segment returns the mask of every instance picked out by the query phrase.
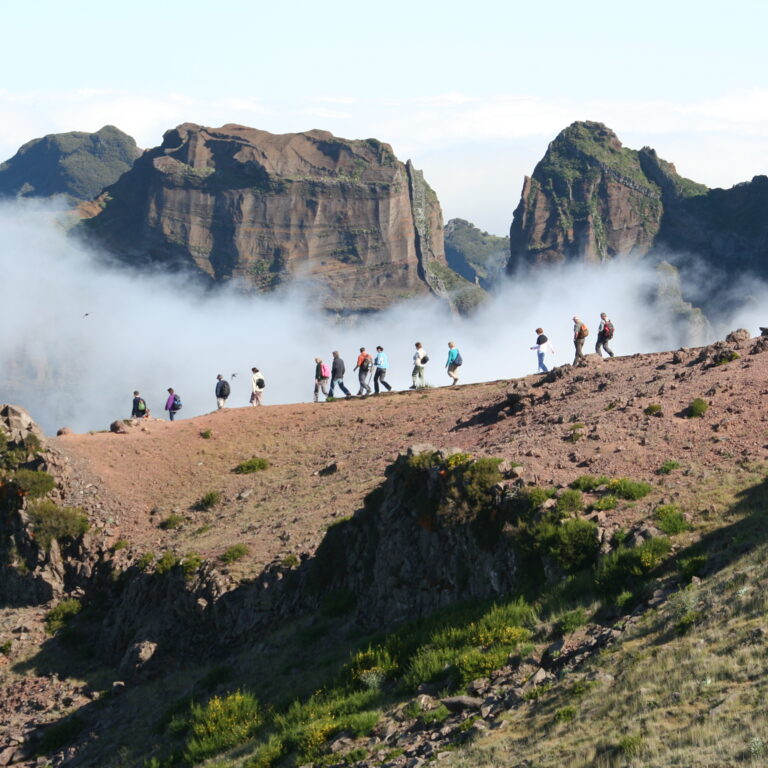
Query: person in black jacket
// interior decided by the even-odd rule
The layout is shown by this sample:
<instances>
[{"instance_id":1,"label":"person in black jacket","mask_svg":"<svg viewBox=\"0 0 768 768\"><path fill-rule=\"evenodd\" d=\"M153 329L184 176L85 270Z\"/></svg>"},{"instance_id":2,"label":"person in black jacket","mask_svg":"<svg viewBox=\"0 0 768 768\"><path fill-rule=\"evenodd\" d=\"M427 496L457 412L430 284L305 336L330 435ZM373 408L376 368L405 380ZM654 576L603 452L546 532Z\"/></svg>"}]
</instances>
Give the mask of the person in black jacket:
<instances>
[{"instance_id":1,"label":"person in black jacket","mask_svg":"<svg viewBox=\"0 0 768 768\"><path fill-rule=\"evenodd\" d=\"M546 335L544 333L542 328L536 328L537 337L536 344L530 348L537 351L538 365L538 372L548 372L548 369L544 362L546 353L554 354L554 350Z\"/></svg>"},{"instance_id":2,"label":"person in black jacket","mask_svg":"<svg viewBox=\"0 0 768 768\"><path fill-rule=\"evenodd\" d=\"M217 381L215 389L215 393L217 404L217 408L220 409L224 408L227 400L230 394L230 386L229 382L225 380L222 374L217 374Z\"/></svg>"},{"instance_id":3,"label":"person in black jacket","mask_svg":"<svg viewBox=\"0 0 768 768\"><path fill-rule=\"evenodd\" d=\"M352 395L343 382L343 378L345 374L345 365L343 359L340 358L338 350L332 353L333 357L331 371L331 380L329 397L334 397L334 386L338 385L342 392L344 392L347 399L351 399Z\"/></svg>"}]
</instances>

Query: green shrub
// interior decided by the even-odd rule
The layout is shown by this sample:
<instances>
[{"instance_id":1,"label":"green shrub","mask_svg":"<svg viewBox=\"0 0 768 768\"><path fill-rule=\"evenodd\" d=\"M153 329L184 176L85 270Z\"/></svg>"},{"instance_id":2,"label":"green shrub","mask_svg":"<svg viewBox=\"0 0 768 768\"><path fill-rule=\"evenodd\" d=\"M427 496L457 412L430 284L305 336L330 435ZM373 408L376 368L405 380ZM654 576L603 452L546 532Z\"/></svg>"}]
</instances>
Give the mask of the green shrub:
<instances>
[{"instance_id":1,"label":"green shrub","mask_svg":"<svg viewBox=\"0 0 768 768\"><path fill-rule=\"evenodd\" d=\"M67 744L75 740L85 726L84 720L76 714L74 714L66 718L51 726L47 727L41 740L37 748L37 753L43 755L50 754L59 750Z\"/></svg>"},{"instance_id":2,"label":"green shrub","mask_svg":"<svg viewBox=\"0 0 768 768\"><path fill-rule=\"evenodd\" d=\"M723 351L716 355L715 366L720 366L728 363L740 358L740 355L734 350L729 350L727 351Z\"/></svg>"},{"instance_id":3,"label":"green shrub","mask_svg":"<svg viewBox=\"0 0 768 768\"><path fill-rule=\"evenodd\" d=\"M50 500L43 500L30 505L28 512L34 536L41 548L48 551L54 539L75 539L84 535L89 529L88 519L81 509L68 507L59 507Z\"/></svg>"},{"instance_id":4,"label":"green shrub","mask_svg":"<svg viewBox=\"0 0 768 768\"><path fill-rule=\"evenodd\" d=\"M125 539L120 538L114 543L111 548L113 553L119 551L128 547L130 543Z\"/></svg>"},{"instance_id":5,"label":"green shrub","mask_svg":"<svg viewBox=\"0 0 768 768\"><path fill-rule=\"evenodd\" d=\"M155 566L155 573L162 575L169 572L181 564L181 560L172 550L166 550L157 562Z\"/></svg>"},{"instance_id":6,"label":"green shrub","mask_svg":"<svg viewBox=\"0 0 768 768\"><path fill-rule=\"evenodd\" d=\"M669 536L679 534L690 529L690 526L677 506L670 504L668 505L661 505L656 508L654 512L654 517L660 530Z\"/></svg>"},{"instance_id":7,"label":"green shrub","mask_svg":"<svg viewBox=\"0 0 768 768\"><path fill-rule=\"evenodd\" d=\"M674 470L679 468L680 466L679 462L672 460L667 460L661 465L657 471L657 474L663 474L665 475L670 473Z\"/></svg>"},{"instance_id":8,"label":"green shrub","mask_svg":"<svg viewBox=\"0 0 768 768\"><path fill-rule=\"evenodd\" d=\"M269 467L269 462L266 458L254 457L241 463L235 467L233 471L238 474L247 474L265 470Z\"/></svg>"},{"instance_id":9,"label":"green shrub","mask_svg":"<svg viewBox=\"0 0 768 768\"><path fill-rule=\"evenodd\" d=\"M69 598L61 601L48 612L45 621L45 630L48 634L53 635L66 628L72 617L78 614L82 609L82 603L77 599L73 598Z\"/></svg>"},{"instance_id":10,"label":"green shrub","mask_svg":"<svg viewBox=\"0 0 768 768\"><path fill-rule=\"evenodd\" d=\"M615 599L615 605L622 611L628 610L632 605L635 599L634 593L628 590L625 590L617 595Z\"/></svg>"},{"instance_id":11,"label":"green shrub","mask_svg":"<svg viewBox=\"0 0 768 768\"><path fill-rule=\"evenodd\" d=\"M585 492L592 492L602 486L607 485L611 479L603 475L599 476L583 475L575 479L569 486L573 489Z\"/></svg>"},{"instance_id":12,"label":"green shrub","mask_svg":"<svg viewBox=\"0 0 768 768\"><path fill-rule=\"evenodd\" d=\"M598 511L606 511L615 509L618 503L617 497L613 494L607 494L596 500L591 506L592 509Z\"/></svg>"},{"instance_id":13,"label":"green shrub","mask_svg":"<svg viewBox=\"0 0 768 768\"><path fill-rule=\"evenodd\" d=\"M246 764L250 768L273 768L281 759L286 754L286 747L283 739L280 735L273 733L263 742L259 744Z\"/></svg>"},{"instance_id":14,"label":"green shrub","mask_svg":"<svg viewBox=\"0 0 768 768\"><path fill-rule=\"evenodd\" d=\"M689 583L694 576L700 576L707 564L708 560L707 555L695 555L688 558L681 559L678 564L681 578L684 583Z\"/></svg>"},{"instance_id":15,"label":"green shrub","mask_svg":"<svg viewBox=\"0 0 768 768\"><path fill-rule=\"evenodd\" d=\"M639 755L642 749L643 739L640 734L625 735L618 743L616 746L617 751L625 757L634 757Z\"/></svg>"},{"instance_id":16,"label":"green shrub","mask_svg":"<svg viewBox=\"0 0 768 768\"><path fill-rule=\"evenodd\" d=\"M626 544L630 537L630 533L627 529L620 527L613 534L611 540L611 544L615 547L619 547Z\"/></svg>"},{"instance_id":17,"label":"green shrub","mask_svg":"<svg viewBox=\"0 0 768 768\"><path fill-rule=\"evenodd\" d=\"M664 536L645 541L641 546L631 549L621 546L604 557L599 561L595 574L595 585L599 591L608 596L615 596L627 590L631 591L634 586L645 578L652 570L658 566L671 550L670 540Z\"/></svg>"},{"instance_id":18,"label":"green shrub","mask_svg":"<svg viewBox=\"0 0 768 768\"><path fill-rule=\"evenodd\" d=\"M375 646L369 645L367 649L359 651L353 654L345 668L345 673L349 680L366 688L371 688L370 682L377 675L381 682L393 676L398 670L398 665L388 649L379 645Z\"/></svg>"},{"instance_id":19,"label":"green shrub","mask_svg":"<svg viewBox=\"0 0 768 768\"><path fill-rule=\"evenodd\" d=\"M164 520L159 523L159 527L164 530L173 530L179 528L183 524L184 520L182 516L178 514L173 513Z\"/></svg>"},{"instance_id":20,"label":"green shrub","mask_svg":"<svg viewBox=\"0 0 768 768\"><path fill-rule=\"evenodd\" d=\"M17 487L20 494L32 498L39 498L51 492L55 486L55 480L51 475L43 471L37 471L26 469L18 469L10 476L10 482Z\"/></svg>"},{"instance_id":21,"label":"green shrub","mask_svg":"<svg viewBox=\"0 0 768 768\"><path fill-rule=\"evenodd\" d=\"M209 491L200 498L195 504L195 508L201 511L204 511L210 509L220 503L222 496L221 492L217 491Z\"/></svg>"},{"instance_id":22,"label":"green shrub","mask_svg":"<svg viewBox=\"0 0 768 768\"><path fill-rule=\"evenodd\" d=\"M582 495L579 490L572 489L563 491L557 501L555 508L560 517L564 517L572 515L581 511L584 507Z\"/></svg>"},{"instance_id":23,"label":"green shrub","mask_svg":"<svg viewBox=\"0 0 768 768\"><path fill-rule=\"evenodd\" d=\"M662 414L662 406L658 404L651 404L644 409L644 414L648 416L654 416Z\"/></svg>"},{"instance_id":24,"label":"green shrub","mask_svg":"<svg viewBox=\"0 0 768 768\"><path fill-rule=\"evenodd\" d=\"M187 742L184 754L185 760L194 764L246 741L254 736L263 723L263 717L257 701L250 693L236 691L224 697L214 697L204 705L192 704L190 708L190 737Z\"/></svg>"},{"instance_id":25,"label":"green shrub","mask_svg":"<svg viewBox=\"0 0 768 768\"><path fill-rule=\"evenodd\" d=\"M545 522L540 524L534 534L537 544L541 551L550 556L569 574L583 569L593 564L597 556L599 548L599 541L597 535L597 527L594 523L578 518L565 520L562 524L556 524Z\"/></svg>"},{"instance_id":26,"label":"green shrub","mask_svg":"<svg viewBox=\"0 0 768 768\"><path fill-rule=\"evenodd\" d=\"M435 725L440 723L447 719L450 715L450 711L442 703L439 706L431 710L422 712L419 716L419 720L425 725Z\"/></svg>"},{"instance_id":27,"label":"green shrub","mask_svg":"<svg viewBox=\"0 0 768 768\"><path fill-rule=\"evenodd\" d=\"M554 716L555 722L562 723L568 723L575 719L577 712L576 706L569 705L556 710Z\"/></svg>"},{"instance_id":28,"label":"green shrub","mask_svg":"<svg viewBox=\"0 0 768 768\"><path fill-rule=\"evenodd\" d=\"M567 441L575 443L579 440L584 436L582 431L586 425L582 423L578 422L571 425L569 429L570 430L569 434L565 438Z\"/></svg>"},{"instance_id":29,"label":"green shrub","mask_svg":"<svg viewBox=\"0 0 768 768\"><path fill-rule=\"evenodd\" d=\"M220 557L221 561L227 564L231 564L241 559L250 553L247 546L242 543L238 543L227 548L224 553Z\"/></svg>"},{"instance_id":30,"label":"green shrub","mask_svg":"<svg viewBox=\"0 0 768 768\"><path fill-rule=\"evenodd\" d=\"M0 654L7 656L9 656L13 644L12 640L8 640L0 644Z\"/></svg>"},{"instance_id":31,"label":"green shrub","mask_svg":"<svg viewBox=\"0 0 768 768\"><path fill-rule=\"evenodd\" d=\"M618 478L610 481L609 486L610 491L617 497L627 500L637 500L642 498L649 494L652 489L650 484L640 481L634 481L628 478Z\"/></svg>"},{"instance_id":32,"label":"green shrub","mask_svg":"<svg viewBox=\"0 0 768 768\"><path fill-rule=\"evenodd\" d=\"M281 561L281 566L288 568L295 568L300 564L300 560L298 556L292 553L290 553L284 557Z\"/></svg>"},{"instance_id":33,"label":"green shrub","mask_svg":"<svg viewBox=\"0 0 768 768\"><path fill-rule=\"evenodd\" d=\"M689 405L686 414L688 418L698 418L703 417L710 405L702 398L695 398Z\"/></svg>"},{"instance_id":34,"label":"green shrub","mask_svg":"<svg viewBox=\"0 0 768 768\"><path fill-rule=\"evenodd\" d=\"M563 614L558 621L558 629L562 635L568 635L587 623L587 615L584 607L580 607Z\"/></svg>"},{"instance_id":35,"label":"green shrub","mask_svg":"<svg viewBox=\"0 0 768 768\"><path fill-rule=\"evenodd\" d=\"M198 553L194 552L190 552L182 558L180 563L185 577L190 578L200 569L203 563L203 557Z\"/></svg>"},{"instance_id":36,"label":"green shrub","mask_svg":"<svg viewBox=\"0 0 768 768\"><path fill-rule=\"evenodd\" d=\"M154 561L155 557L154 553L150 552L146 552L136 561L136 565L139 569L143 571L147 570Z\"/></svg>"},{"instance_id":37,"label":"green shrub","mask_svg":"<svg viewBox=\"0 0 768 768\"><path fill-rule=\"evenodd\" d=\"M200 432L200 437L204 439L211 439L212 437L212 430L210 429L205 429Z\"/></svg>"}]
</instances>

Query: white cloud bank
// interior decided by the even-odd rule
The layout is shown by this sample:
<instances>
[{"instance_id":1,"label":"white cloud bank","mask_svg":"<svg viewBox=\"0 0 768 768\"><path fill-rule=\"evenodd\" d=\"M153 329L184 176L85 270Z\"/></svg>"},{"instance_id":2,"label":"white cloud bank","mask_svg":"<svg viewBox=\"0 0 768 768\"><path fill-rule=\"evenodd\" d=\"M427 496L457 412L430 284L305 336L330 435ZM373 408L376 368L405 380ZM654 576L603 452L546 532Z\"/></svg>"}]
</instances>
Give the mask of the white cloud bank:
<instances>
[{"instance_id":1,"label":"white cloud bank","mask_svg":"<svg viewBox=\"0 0 768 768\"><path fill-rule=\"evenodd\" d=\"M250 367L259 366L268 381L264 400L269 404L312 400L315 356L328 360L337 348L350 369L345 382L355 392L356 377L351 373L358 347L384 345L391 361L389 380L398 390L409 386L414 341L421 341L431 356L426 379L435 386L449 383L444 367L448 340L455 340L463 355L462 383L520 376L535 371L534 328L543 326L557 349L556 364L572 361L571 316L578 313L594 330L600 311L608 311L616 325L615 352L623 354L671 348L687 341L684 327L676 327L662 316L648 297L655 284L654 270L636 262L616 261L598 268L576 265L524 279L509 279L476 317L464 320L450 316L442 302L419 299L353 325L325 323L305 296L290 292L252 297L225 290L204 295L177 277L136 275L99 266L93 256L64 234L48 206L29 204L0 204L0 264L4 288L0 309L0 401L24 405L49 434L65 424L78 431L106 428L112 420L129 416L133 389L139 389L155 415L162 416L167 387L174 386L184 400L183 418L213 410L215 375L237 372L229 405L242 407L248 403ZM763 301L757 301L739 319L756 333ZM754 282L751 292L765 294ZM726 322L715 333L729 329Z\"/></svg>"}]
</instances>

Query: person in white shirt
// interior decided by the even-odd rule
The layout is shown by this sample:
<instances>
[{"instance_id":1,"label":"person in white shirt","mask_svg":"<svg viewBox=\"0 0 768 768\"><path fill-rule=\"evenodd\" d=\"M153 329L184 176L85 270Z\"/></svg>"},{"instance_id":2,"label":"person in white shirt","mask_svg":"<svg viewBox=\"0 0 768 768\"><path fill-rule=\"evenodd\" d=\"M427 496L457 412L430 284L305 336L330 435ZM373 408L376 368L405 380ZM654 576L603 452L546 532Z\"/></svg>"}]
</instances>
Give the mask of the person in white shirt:
<instances>
[{"instance_id":1,"label":"person in white shirt","mask_svg":"<svg viewBox=\"0 0 768 768\"><path fill-rule=\"evenodd\" d=\"M262 405L263 391L265 384L264 378L258 368L254 367L252 369L252 391L250 399L250 404L253 406L257 406Z\"/></svg>"},{"instance_id":2,"label":"person in white shirt","mask_svg":"<svg viewBox=\"0 0 768 768\"><path fill-rule=\"evenodd\" d=\"M412 379L413 383L410 389L424 388L426 385L424 374L424 368L429 359L426 352L420 342L415 342L415 351L413 358L414 366L412 372Z\"/></svg>"},{"instance_id":3,"label":"person in white shirt","mask_svg":"<svg viewBox=\"0 0 768 768\"><path fill-rule=\"evenodd\" d=\"M537 328L536 331L537 335L536 344L530 348L537 351L538 365L538 372L548 372L548 369L544 362L545 356L548 353L554 356L554 349L547 337L544 333L542 328Z\"/></svg>"}]
</instances>

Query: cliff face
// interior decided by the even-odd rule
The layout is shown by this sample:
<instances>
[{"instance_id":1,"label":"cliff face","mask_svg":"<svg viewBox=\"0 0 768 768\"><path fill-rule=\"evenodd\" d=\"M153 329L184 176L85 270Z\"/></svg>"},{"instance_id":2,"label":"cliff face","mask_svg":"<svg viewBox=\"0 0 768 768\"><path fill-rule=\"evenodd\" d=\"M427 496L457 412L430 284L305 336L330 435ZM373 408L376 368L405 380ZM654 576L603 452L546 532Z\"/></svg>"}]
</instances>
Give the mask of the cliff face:
<instances>
[{"instance_id":1,"label":"cliff face","mask_svg":"<svg viewBox=\"0 0 768 768\"><path fill-rule=\"evenodd\" d=\"M145 153L128 173L105 192L102 209L82 227L120 259L135 265L150 264L171 270L191 267L212 281L241 280L259 290L267 290L287 280L301 277L316 280L323 286L325 308L338 312L380 310L399 298L427 293L445 294L434 274L444 265L442 213L436 196L416 169L397 160L390 146L373 139L358 141L340 139L325 131L278 135L233 124L214 129L187 123L165 133L162 145Z\"/></svg>"},{"instance_id":2,"label":"cliff face","mask_svg":"<svg viewBox=\"0 0 768 768\"><path fill-rule=\"evenodd\" d=\"M736 276L747 274L768 278L768 177L762 175L728 189L710 189L680 176L673 165L660 158L649 146L637 151L624 148L613 132L599 123L587 122L570 125L553 141L531 177L525 179L522 198L515 212L511 232L509 271L513 272L521 265L534 265L580 258L597 262L620 255L642 255L652 250L659 256L682 261L693 258L706 268ZM708 311L717 312L727 297L717 296L725 281L713 280L706 300Z\"/></svg>"},{"instance_id":3,"label":"cliff face","mask_svg":"<svg viewBox=\"0 0 768 768\"><path fill-rule=\"evenodd\" d=\"M12 158L0 165L0 196L45 197L62 194L74 201L87 201L95 197L107 186L112 184L129 169L134 161L141 153L133 138L112 126L105 126L96 133L74 132L48 135L31 141L22 146Z\"/></svg>"},{"instance_id":4,"label":"cliff face","mask_svg":"<svg viewBox=\"0 0 768 768\"><path fill-rule=\"evenodd\" d=\"M659 159L647 148L639 152L624 147L614 133L600 122L577 122L562 131L550 145L543 159L537 165L531 178L526 177L520 202L515 211L510 234L510 259L507 270L513 271L521 264L559 263L572 258L582 258L591 262L600 262L619 255L644 255L655 244L662 226L666 198L682 199L705 193L707 189L677 175L674 166Z\"/></svg>"},{"instance_id":5,"label":"cliff face","mask_svg":"<svg viewBox=\"0 0 768 768\"><path fill-rule=\"evenodd\" d=\"M495 236L481 230L468 221L461 219L452 219L445 225L445 251L448 264L451 268L467 280L489 289L501 275L509 257L509 238Z\"/></svg>"}]
</instances>

